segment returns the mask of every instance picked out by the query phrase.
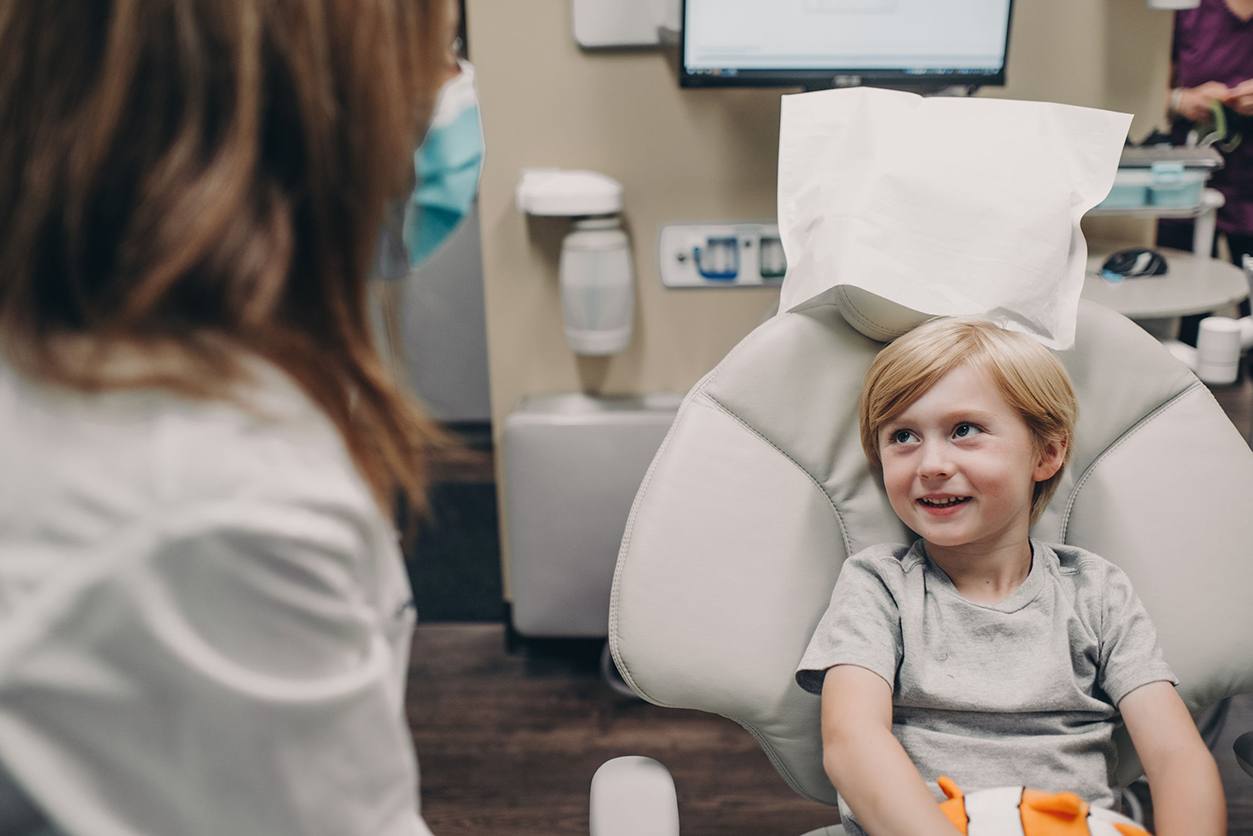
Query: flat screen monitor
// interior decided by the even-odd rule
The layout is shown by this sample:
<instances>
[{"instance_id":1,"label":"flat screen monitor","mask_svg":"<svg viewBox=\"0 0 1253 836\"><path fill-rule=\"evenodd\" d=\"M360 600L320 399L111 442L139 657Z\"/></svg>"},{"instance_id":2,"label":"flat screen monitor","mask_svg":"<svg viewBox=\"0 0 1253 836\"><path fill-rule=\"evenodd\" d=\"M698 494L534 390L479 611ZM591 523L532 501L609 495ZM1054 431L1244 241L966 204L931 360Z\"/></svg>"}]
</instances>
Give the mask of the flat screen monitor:
<instances>
[{"instance_id":1,"label":"flat screen monitor","mask_svg":"<svg viewBox=\"0 0 1253 836\"><path fill-rule=\"evenodd\" d=\"M683 0L680 79L681 87L785 86L812 89L863 85L916 89L1003 84L1013 0Z\"/></svg>"}]
</instances>

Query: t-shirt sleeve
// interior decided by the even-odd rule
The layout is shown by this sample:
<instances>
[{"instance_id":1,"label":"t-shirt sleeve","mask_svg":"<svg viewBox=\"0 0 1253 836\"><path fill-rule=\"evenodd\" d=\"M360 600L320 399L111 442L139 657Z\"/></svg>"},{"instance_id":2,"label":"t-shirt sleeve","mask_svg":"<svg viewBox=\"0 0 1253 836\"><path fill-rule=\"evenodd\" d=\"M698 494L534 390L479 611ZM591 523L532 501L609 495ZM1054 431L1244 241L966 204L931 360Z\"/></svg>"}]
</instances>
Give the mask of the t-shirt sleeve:
<instances>
[{"instance_id":1,"label":"t-shirt sleeve","mask_svg":"<svg viewBox=\"0 0 1253 836\"><path fill-rule=\"evenodd\" d=\"M901 623L897 600L891 589L890 573L900 572L899 563L894 557L870 556L863 552L846 560L838 578L828 607L816 628L796 672L797 683L808 692L821 694L826 671L835 665L850 664L865 668L879 675L893 688L902 655Z\"/></svg>"},{"instance_id":2,"label":"t-shirt sleeve","mask_svg":"<svg viewBox=\"0 0 1253 836\"><path fill-rule=\"evenodd\" d=\"M1132 690L1154 681L1167 681L1175 685L1179 682L1165 661L1157 639L1156 630L1145 608L1133 589L1129 579L1119 568L1109 565L1103 595L1098 684L1115 706Z\"/></svg>"}]
</instances>

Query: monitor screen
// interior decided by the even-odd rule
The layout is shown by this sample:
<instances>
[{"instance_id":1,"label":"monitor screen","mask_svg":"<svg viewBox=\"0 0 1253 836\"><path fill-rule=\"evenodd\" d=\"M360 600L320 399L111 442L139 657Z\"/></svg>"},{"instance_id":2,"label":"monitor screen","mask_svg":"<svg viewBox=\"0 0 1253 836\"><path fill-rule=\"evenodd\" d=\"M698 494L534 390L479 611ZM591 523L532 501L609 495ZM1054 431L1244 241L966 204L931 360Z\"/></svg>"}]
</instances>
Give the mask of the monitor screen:
<instances>
[{"instance_id":1,"label":"monitor screen","mask_svg":"<svg viewBox=\"0 0 1253 836\"><path fill-rule=\"evenodd\" d=\"M680 86L797 86L812 89L865 85L909 89L967 85L1003 84L1013 0L684 0L680 71Z\"/></svg>"}]
</instances>

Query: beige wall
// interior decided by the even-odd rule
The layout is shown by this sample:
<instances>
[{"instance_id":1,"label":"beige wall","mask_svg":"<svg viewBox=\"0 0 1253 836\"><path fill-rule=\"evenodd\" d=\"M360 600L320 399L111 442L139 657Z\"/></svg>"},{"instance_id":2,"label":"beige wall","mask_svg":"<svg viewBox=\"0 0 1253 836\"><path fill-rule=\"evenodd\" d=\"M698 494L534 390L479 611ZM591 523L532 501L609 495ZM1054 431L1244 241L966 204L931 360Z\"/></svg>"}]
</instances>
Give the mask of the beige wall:
<instances>
[{"instance_id":1,"label":"beige wall","mask_svg":"<svg viewBox=\"0 0 1253 836\"><path fill-rule=\"evenodd\" d=\"M685 392L763 318L778 291L757 289L671 291L662 288L656 266L657 235L663 223L774 219L780 90L687 91L677 88L675 50L581 51L572 38L569 0L466 0L469 37L478 80L488 152L480 196L493 422L498 435L505 417L525 394L585 391L594 393ZM1145 0L1016 0L1007 87L984 94L1118 109L1136 113L1131 135L1141 137L1162 116L1171 22L1169 13L1148 10ZM624 218L633 241L637 283L637 308L631 347L612 358L578 358L569 349L562 330L557 280L560 243L570 226L562 219L528 219L514 208L514 191L521 169L539 166L594 169L620 180L625 188ZM1132 224L1128 233L1138 235L1144 226Z\"/></svg>"},{"instance_id":2,"label":"beige wall","mask_svg":"<svg viewBox=\"0 0 1253 836\"><path fill-rule=\"evenodd\" d=\"M1171 12L1149 10L1146 0L1015 0L1007 87L988 92L1007 98L1053 101L1134 113L1131 137L1139 139L1164 117L1172 20Z\"/></svg>"}]
</instances>

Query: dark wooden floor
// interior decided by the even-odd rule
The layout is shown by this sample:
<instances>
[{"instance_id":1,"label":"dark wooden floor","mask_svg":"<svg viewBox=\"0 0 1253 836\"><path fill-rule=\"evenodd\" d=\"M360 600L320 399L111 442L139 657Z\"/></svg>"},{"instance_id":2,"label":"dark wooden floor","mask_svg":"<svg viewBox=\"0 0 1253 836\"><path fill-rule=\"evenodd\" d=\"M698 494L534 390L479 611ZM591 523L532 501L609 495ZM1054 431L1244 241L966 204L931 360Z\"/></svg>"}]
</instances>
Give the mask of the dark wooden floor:
<instances>
[{"instance_id":1,"label":"dark wooden floor","mask_svg":"<svg viewBox=\"0 0 1253 836\"><path fill-rule=\"evenodd\" d=\"M656 758L668 767L676 779L683 836L795 836L836 820L835 810L798 798L778 776L750 735L728 719L691 712L662 709L617 694L600 679L594 646L575 652L506 652L502 624L426 623L415 634L407 707L421 766L423 813L436 836L492 834L502 836L586 836L588 829L588 789L596 768L607 759L633 753ZM1227 726L1215 750L1227 794L1232 836L1253 836L1253 780L1238 769L1230 744L1243 731L1253 730L1253 695L1235 699ZM1247 440L1253 418L1253 383L1244 378L1238 385L1213 390L1214 394Z\"/></svg>"},{"instance_id":2,"label":"dark wooden floor","mask_svg":"<svg viewBox=\"0 0 1253 836\"><path fill-rule=\"evenodd\" d=\"M838 819L834 809L801 799L777 775L753 738L731 720L701 713L660 708L616 693L599 677L598 648L589 653L506 653L502 625L445 623L420 625L415 635L407 708L421 768L423 814L436 836L491 834L506 836L587 836L589 787L594 772L604 761L622 755L645 755L664 763L676 779L683 836L795 836Z\"/></svg>"}]
</instances>

